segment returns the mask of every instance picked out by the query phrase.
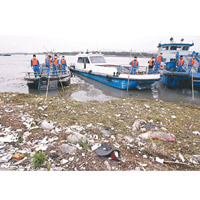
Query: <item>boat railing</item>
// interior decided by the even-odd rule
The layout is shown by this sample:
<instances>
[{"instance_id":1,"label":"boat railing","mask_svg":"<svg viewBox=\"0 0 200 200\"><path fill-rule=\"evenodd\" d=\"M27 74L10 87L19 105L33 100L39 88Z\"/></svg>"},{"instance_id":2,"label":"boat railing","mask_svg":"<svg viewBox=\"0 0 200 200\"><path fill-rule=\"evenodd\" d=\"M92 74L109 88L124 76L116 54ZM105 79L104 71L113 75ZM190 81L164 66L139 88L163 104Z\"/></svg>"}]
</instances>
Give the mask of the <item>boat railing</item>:
<instances>
[{"instance_id":1,"label":"boat railing","mask_svg":"<svg viewBox=\"0 0 200 200\"><path fill-rule=\"evenodd\" d=\"M118 74L130 74L131 66L132 65L122 64L120 65L119 65L117 70L118 72ZM138 73L142 73L147 74L148 72L148 67L146 66L139 66L139 68L137 70Z\"/></svg>"},{"instance_id":2,"label":"boat railing","mask_svg":"<svg viewBox=\"0 0 200 200\"><path fill-rule=\"evenodd\" d=\"M64 72L61 70L54 71L50 70L49 75L47 71L47 70L42 69L41 68L40 73L28 72L26 72L26 76L24 77L28 78L32 79L30 78L45 77L54 77L58 76L59 77L64 75L64 76L69 74L69 72L67 70Z\"/></svg>"}]
</instances>

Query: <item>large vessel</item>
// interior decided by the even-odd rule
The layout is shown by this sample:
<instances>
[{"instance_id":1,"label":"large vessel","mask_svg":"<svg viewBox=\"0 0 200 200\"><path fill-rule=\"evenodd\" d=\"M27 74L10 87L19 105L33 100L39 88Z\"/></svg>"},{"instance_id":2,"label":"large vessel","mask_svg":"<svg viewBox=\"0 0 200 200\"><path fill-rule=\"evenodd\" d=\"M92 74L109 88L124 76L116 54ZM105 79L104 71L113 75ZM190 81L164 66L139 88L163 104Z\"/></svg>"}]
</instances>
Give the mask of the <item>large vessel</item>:
<instances>
[{"instance_id":1,"label":"large vessel","mask_svg":"<svg viewBox=\"0 0 200 200\"><path fill-rule=\"evenodd\" d=\"M116 88L125 90L132 89L136 88L140 90L145 88L149 88L155 82L160 80L160 74L147 74L146 70L144 72L133 75L130 74L130 70L131 66L129 65L118 65L108 64L105 59L103 55L99 53L97 54L88 53L84 53L82 54L78 54L76 57L76 63L71 65L70 68L73 72L77 73L105 84Z\"/></svg>"},{"instance_id":2,"label":"large vessel","mask_svg":"<svg viewBox=\"0 0 200 200\"><path fill-rule=\"evenodd\" d=\"M159 43L158 46L158 56L161 52L163 55L164 61L161 65L160 73L161 75L161 80L163 84L169 87L173 88L178 87L182 87L184 88L194 86L200 86L200 73L198 72L199 60L198 55L199 54L194 51L190 51L190 48L194 46L194 43L185 43L183 39L182 38L180 42L174 42L173 38L170 38L170 42L168 43ZM182 54L185 63L181 72L177 72L177 62L179 59ZM194 54L195 56L195 63L191 71L188 68L189 59L193 57Z\"/></svg>"}]
</instances>

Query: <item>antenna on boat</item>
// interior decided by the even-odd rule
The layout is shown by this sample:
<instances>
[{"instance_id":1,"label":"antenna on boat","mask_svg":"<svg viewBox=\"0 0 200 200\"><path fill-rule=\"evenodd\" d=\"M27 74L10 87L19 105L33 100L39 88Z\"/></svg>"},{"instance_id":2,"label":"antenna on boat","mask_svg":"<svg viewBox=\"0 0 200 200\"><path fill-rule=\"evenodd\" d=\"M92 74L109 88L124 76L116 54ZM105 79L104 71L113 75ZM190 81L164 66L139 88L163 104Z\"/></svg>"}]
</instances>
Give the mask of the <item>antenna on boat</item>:
<instances>
[{"instance_id":1,"label":"antenna on boat","mask_svg":"<svg viewBox=\"0 0 200 200\"><path fill-rule=\"evenodd\" d=\"M181 41L182 43L184 40L184 38L182 38Z\"/></svg>"},{"instance_id":2,"label":"antenna on boat","mask_svg":"<svg viewBox=\"0 0 200 200\"><path fill-rule=\"evenodd\" d=\"M173 37L171 37L170 40L172 43L174 41Z\"/></svg>"}]
</instances>

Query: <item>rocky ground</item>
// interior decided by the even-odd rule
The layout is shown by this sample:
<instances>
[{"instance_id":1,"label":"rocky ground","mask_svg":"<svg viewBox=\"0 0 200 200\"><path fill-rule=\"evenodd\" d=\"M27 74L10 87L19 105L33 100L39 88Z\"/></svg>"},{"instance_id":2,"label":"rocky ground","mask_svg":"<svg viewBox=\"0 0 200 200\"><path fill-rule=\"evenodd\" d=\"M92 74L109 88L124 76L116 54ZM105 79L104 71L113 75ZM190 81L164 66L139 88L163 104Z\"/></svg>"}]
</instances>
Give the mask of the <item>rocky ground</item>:
<instances>
[{"instance_id":1,"label":"rocky ground","mask_svg":"<svg viewBox=\"0 0 200 200\"><path fill-rule=\"evenodd\" d=\"M161 101L128 98L103 102L91 102L81 103L66 97L48 97L46 102L44 96L27 94L7 93L0 93L0 170L20 170L24 171L37 170L69 171L76 170L80 171L89 170L110 170L114 171L135 170L200 170L200 154L199 150L200 138L200 106L181 104L179 105ZM107 141L112 148L119 150L121 155L119 162L115 161L110 157L101 157L96 154L95 149ZM36 152L42 152L45 157L40 167L34 166L34 159Z\"/></svg>"}]
</instances>

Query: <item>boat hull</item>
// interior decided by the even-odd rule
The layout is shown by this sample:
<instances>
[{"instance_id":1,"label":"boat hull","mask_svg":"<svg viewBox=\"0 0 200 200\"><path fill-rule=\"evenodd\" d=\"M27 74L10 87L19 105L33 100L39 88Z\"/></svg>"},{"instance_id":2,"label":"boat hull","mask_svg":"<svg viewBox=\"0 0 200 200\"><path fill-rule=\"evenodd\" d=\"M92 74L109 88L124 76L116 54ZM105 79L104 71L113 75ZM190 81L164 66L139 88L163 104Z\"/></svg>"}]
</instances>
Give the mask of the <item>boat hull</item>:
<instances>
[{"instance_id":1,"label":"boat hull","mask_svg":"<svg viewBox=\"0 0 200 200\"><path fill-rule=\"evenodd\" d=\"M161 80L163 84L170 88L191 88L193 82L194 87L200 87L200 73L193 73L192 75L192 72L188 73L189 72L173 72L163 71L161 74Z\"/></svg>"},{"instance_id":2,"label":"boat hull","mask_svg":"<svg viewBox=\"0 0 200 200\"><path fill-rule=\"evenodd\" d=\"M100 82L109 86L120 89L125 90L128 88L129 89L139 89L139 90L148 88L152 87L150 86L157 81L159 80L131 80L110 76L96 75L98 74L89 73L73 69L72 70L71 68L72 72L83 75L84 76Z\"/></svg>"}]
</instances>

